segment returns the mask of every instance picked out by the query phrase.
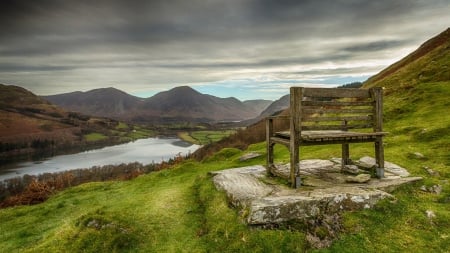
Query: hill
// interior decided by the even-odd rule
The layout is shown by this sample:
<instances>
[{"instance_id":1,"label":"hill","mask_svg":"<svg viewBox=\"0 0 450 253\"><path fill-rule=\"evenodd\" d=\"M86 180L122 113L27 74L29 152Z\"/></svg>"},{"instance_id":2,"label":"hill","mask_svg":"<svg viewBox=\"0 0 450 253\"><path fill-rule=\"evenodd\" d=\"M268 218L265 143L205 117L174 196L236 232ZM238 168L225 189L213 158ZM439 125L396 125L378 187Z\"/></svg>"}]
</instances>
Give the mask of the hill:
<instances>
[{"instance_id":1,"label":"hill","mask_svg":"<svg viewBox=\"0 0 450 253\"><path fill-rule=\"evenodd\" d=\"M67 110L79 112L89 115L105 117L112 117L117 118L124 117L130 110L134 110L142 101L142 99L128 94L115 88L108 88L95 89L87 92L74 92L56 95L44 96L45 99Z\"/></svg>"},{"instance_id":2,"label":"hill","mask_svg":"<svg viewBox=\"0 0 450 253\"><path fill-rule=\"evenodd\" d=\"M243 101L244 104L249 107L253 109L258 115L268 107L274 101L270 100L256 99L258 100L249 100Z\"/></svg>"},{"instance_id":3,"label":"hill","mask_svg":"<svg viewBox=\"0 0 450 253\"><path fill-rule=\"evenodd\" d=\"M89 116L73 112L69 112L55 105L25 89L17 86L0 84L0 160L9 160L16 156L40 153L52 155L73 149L80 150L93 146L109 144L116 144L132 140L131 131L132 129L127 125L111 119ZM145 134L138 131L132 133L135 137L140 133L144 136L148 136Z\"/></svg>"},{"instance_id":4,"label":"hill","mask_svg":"<svg viewBox=\"0 0 450 253\"><path fill-rule=\"evenodd\" d=\"M238 121L255 117L259 113L258 108L265 102L254 102L244 103L234 98L221 98L201 93L187 86L180 86L167 91L161 92L149 98L143 99L132 96L122 91L112 88L107 88L97 89L86 92L75 92L49 96L45 96L44 98L66 109L75 111L90 115L114 118L120 120L145 123L197 122Z\"/></svg>"},{"instance_id":5,"label":"hill","mask_svg":"<svg viewBox=\"0 0 450 253\"><path fill-rule=\"evenodd\" d=\"M411 53L409 55L368 79L363 85L364 89L375 86L381 86L386 88L388 93L394 90L411 88L420 83L435 82L445 82L450 80L450 28L422 44L418 49Z\"/></svg>"},{"instance_id":6,"label":"hill","mask_svg":"<svg viewBox=\"0 0 450 253\"><path fill-rule=\"evenodd\" d=\"M276 113L284 110L288 108L289 107L290 99L290 95L286 95L275 101L271 104L263 111L261 113L259 116L259 118L270 116Z\"/></svg>"},{"instance_id":7,"label":"hill","mask_svg":"<svg viewBox=\"0 0 450 253\"><path fill-rule=\"evenodd\" d=\"M221 98L210 95L202 94L187 86L180 86L164 92L161 92L145 100L142 106L142 112L146 117L150 117L156 120L163 119L167 121L188 120L192 120L200 122L217 121L236 121L252 117L255 113L252 109L246 106L240 101L234 98Z\"/></svg>"}]
</instances>

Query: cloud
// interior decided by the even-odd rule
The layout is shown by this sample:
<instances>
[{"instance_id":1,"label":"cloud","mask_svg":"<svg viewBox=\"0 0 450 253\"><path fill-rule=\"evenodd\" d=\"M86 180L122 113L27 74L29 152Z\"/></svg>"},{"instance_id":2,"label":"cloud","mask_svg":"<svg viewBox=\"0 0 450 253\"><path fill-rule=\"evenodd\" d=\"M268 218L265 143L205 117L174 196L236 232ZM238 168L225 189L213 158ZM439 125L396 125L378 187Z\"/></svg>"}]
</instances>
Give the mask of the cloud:
<instances>
[{"instance_id":1,"label":"cloud","mask_svg":"<svg viewBox=\"0 0 450 253\"><path fill-rule=\"evenodd\" d=\"M165 0L155 1L83 0L71 1L43 0L37 1L15 0L4 0L0 13L0 82L21 85L39 94L48 94L113 86L131 93L148 94L178 85L201 85L223 91L238 84L246 87L245 91L259 96L257 92L283 89L293 84L317 84L328 85L358 78L362 79L377 72L407 54L426 40L447 28L450 21L448 0L374 1L340 0L331 1L245 0L239 1ZM273 81L265 83L264 77Z\"/></svg>"}]
</instances>

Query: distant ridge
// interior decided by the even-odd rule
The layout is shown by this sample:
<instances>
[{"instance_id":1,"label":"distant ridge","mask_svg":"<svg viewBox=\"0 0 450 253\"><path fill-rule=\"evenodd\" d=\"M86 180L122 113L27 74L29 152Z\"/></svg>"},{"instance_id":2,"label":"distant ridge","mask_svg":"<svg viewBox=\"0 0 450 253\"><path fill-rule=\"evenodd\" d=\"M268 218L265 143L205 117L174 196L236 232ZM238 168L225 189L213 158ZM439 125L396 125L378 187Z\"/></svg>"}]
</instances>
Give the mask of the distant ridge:
<instances>
[{"instance_id":1,"label":"distant ridge","mask_svg":"<svg viewBox=\"0 0 450 253\"><path fill-rule=\"evenodd\" d=\"M109 88L104 88L96 89L86 92L74 92L56 95L46 96L42 97L49 101L70 111L75 111L94 116L113 117L120 117L136 107L140 104L142 99L128 94L120 90L111 87Z\"/></svg>"},{"instance_id":2,"label":"distant ridge","mask_svg":"<svg viewBox=\"0 0 450 253\"><path fill-rule=\"evenodd\" d=\"M167 91L161 92L149 98L144 99L132 96L120 90L113 88L107 88L97 89L86 92L74 92L43 97L46 99L66 109L96 116L109 117L117 119L143 123L183 122L187 121L198 122L235 121L239 121L256 117L261 112L251 103L244 103L233 97L225 98L221 98L214 96L200 93L188 86L180 86Z\"/></svg>"}]
</instances>

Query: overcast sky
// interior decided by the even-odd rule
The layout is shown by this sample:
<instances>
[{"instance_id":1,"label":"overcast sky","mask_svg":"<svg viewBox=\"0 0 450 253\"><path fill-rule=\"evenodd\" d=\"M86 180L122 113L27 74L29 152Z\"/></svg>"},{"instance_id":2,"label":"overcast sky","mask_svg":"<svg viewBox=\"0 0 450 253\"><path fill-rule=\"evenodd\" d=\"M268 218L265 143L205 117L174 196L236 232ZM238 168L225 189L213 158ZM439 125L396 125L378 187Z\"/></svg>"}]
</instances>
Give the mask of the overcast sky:
<instances>
[{"instance_id":1,"label":"overcast sky","mask_svg":"<svg viewBox=\"0 0 450 253\"><path fill-rule=\"evenodd\" d=\"M138 96L147 97L164 90L187 84L201 92L221 97L234 96L242 100L258 98L275 99L288 92L288 87L295 85L334 86L355 81L362 81L410 53L427 40L450 27L450 0L323 0L277 0L210 0L150 1L33 0L14 1L2 0L0 14L0 83L17 85L28 89L39 95L45 95L107 87L114 87Z\"/></svg>"}]
</instances>

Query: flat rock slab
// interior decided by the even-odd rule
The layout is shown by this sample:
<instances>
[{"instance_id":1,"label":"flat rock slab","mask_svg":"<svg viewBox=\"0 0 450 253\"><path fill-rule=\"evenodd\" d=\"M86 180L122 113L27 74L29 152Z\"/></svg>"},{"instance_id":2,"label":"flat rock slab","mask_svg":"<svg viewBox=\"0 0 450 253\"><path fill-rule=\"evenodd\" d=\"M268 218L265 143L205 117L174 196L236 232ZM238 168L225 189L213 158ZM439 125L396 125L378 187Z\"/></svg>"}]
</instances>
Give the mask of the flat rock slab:
<instances>
[{"instance_id":1,"label":"flat rock slab","mask_svg":"<svg viewBox=\"0 0 450 253\"><path fill-rule=\"evenodd\" d=\"M409 177L402 170L402 176L397 173L382 179L371 178L367 183L346 183L345 180L331 181L326 177L339 177L344 178L348 176L337 172L337 163L332 161L315 159L301 161L301 169L307 168L308 174L304 180L306 186L295 189L290 188L266 177L266 168L260 165L236 168L212 172L214 185L218 188L225 191L231 203L235 206L248 209L247 223L253 225L278 224L294 220L302 220L348 210L358 210L373 207L380 199L395 199L389 192L404 184L413 182L423 179L419 177ZM286 173L290 166L282 166L280 173Z\"/></svg>"}]
</instances>

